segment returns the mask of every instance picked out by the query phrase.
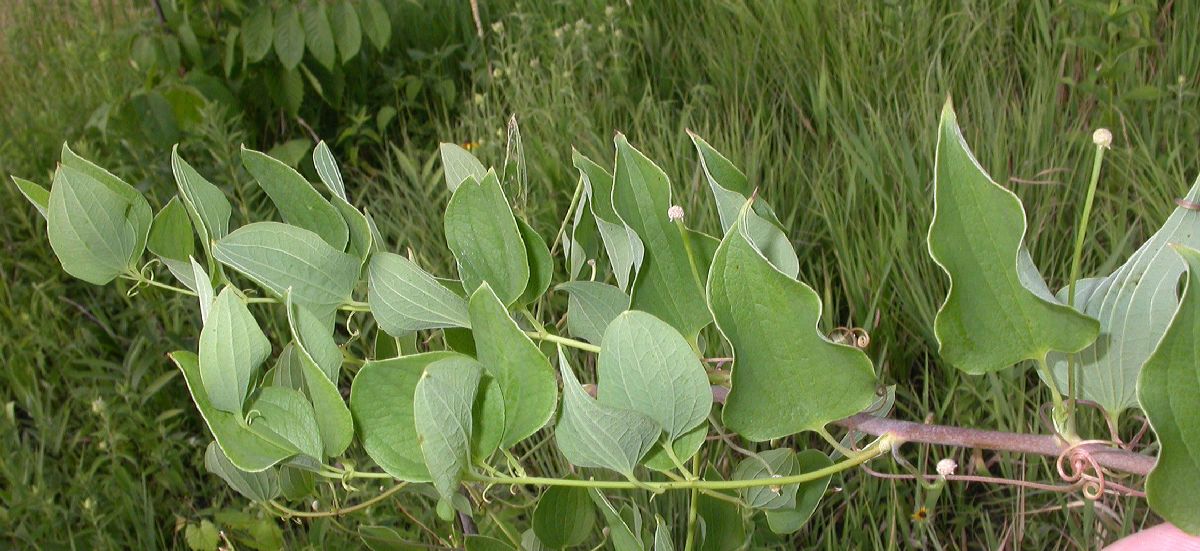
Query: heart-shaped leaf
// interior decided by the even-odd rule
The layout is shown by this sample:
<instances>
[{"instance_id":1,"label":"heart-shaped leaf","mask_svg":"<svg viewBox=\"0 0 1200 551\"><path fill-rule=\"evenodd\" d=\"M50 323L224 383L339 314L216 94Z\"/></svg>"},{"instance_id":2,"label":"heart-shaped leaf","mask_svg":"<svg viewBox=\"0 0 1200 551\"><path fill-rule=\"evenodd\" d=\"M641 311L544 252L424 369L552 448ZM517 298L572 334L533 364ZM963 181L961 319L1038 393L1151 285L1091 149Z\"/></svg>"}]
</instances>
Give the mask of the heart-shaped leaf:
<instances>
[{"instance_id":1,"label":"heart-shaped leaf","mask_svg":"<svg viewBox=\"0 0 1200 551\"><path fill-rule=\"evenodd\" d=\"M1200 460L1200 452L1194 444L1200 440L1200 349L1196 348L1200 340L1200 266L1200 251L1183 246L1174 246L1187 268L1186 283L1178 308L1154 351L1143 367L1138 382L1138 398L1158 438L1161 447L1156 464L1145 483L1147 498L1152 509L1173 525L1193 535L1200 535ZM1139 324L1150 320L1138 319Z\"/></svg>"},{"instance_id":2,"label":"heart-shaped leaf","mask_svg":"<svg viewBox=\"0 0 1200 551\"><path fill-rule=\"evenodd\" d=\"M610 323L621 313L628 309L629 297L618 288L604 283L589 281L574 281L559 285L557 289L565 291L569 294L567 312L567 328L571 335L591 343L599 345Z\"/></svg>"},{"instance_id":3,"label":"heart-shaped leaf","mask_svg":"<svg viewBox=\"0 0 1200 551\"><path fill-rule=\"evenodd\" d=\"M825 424L861 411L874 401L875 377L870 359L861 350L831 342L817 329L822 307L820 299L813 289L776 269L753 244L743 222L751 206L747 203L743 208L741 218L730 228L716 253L709 273L708 300L719 329L732 346L735 360L731 371L731 388L723 410L723 418L727 427L754 441L761 441L822 428Z\"/></svg>"},{"instance_id":4,"label":"heart-shaped leaf","mask_svg":"<svg viewBox=\"0 0 1200 551\"><path fill-rule=\"evenodd\" d=\"M79 279L98 285L105 285L121 274L132 270L144 247L152 213L144 198L120 181L106 182L85 171L63 163L56 172L50 193L47 214L48 239L65 272ZM119 186L125 186L129 193L125 193Z\"/></svg>"},{"instance_id":5,"label":"heart-shaped leaf","mask_svg":"<svg viewBox=\"0 0 1200 551\"><path fill-rule=\"evenodd\" d=\"M951 105L948 101L942 111L937 149L934 185L935 211L928 238L930 254L951 280L950 290L935 319L935 333L943 359L967 373L977 374L1001 370L1025 360L1044 360L1049 351L1077 352L1091 343L1099 331L1099 323L1054 300L1023 245L1027 221L1020 200L1012 192L995 183L981 167L967 147Z\"/></svg>"},{"instance_id":6,"label":"heart-shaped leaf","mask_svg":"<svg viewBox=\"0 0 1200 551\"><path fill-rule=\"evenodd\" d=\"M1136 387L1139 372L1166 329L1177 306L1176 285L1186 265L1167 249L1171 243L1200 248L1200 212L1181 206L1174 210L1160 229L1148 240L1119 268L1107 277L1079 281L1076 287L1075 308L1100 321L1100 335L1094 343L1074 356L1080 397L1097 402L1116 419L1124 409L1137 406ZM1055 352L1049 356L1058 388L1066 389L1067 357ZM1200 202L1200 179L1183 200L1193 203ZM1065 300L1068 289L1059 292L1059 300Z\"/></svg>"},{"instance_id":7,"label":"heart-shaped leaf","mask_svg":"<svg viewBox=\"0 0 1200 551\"><path fill-rule=\"evenodd\" d=\"M448 288L407 258L392 253L380 252L372 256L369 267L368 284L368 301L380 327L394 336L416 330L452 327L471 327L466 300Z\"/></svg>"},{"instance_id":8,"label":"heart-shaped leaf","mask_svg":"<svg viewBox=\"0 0 1200 551\"><path fill-rule=\"evenodd\" d=\"M703 283L698 279L702 274L695 273L683 233L668 217L668 211L672 205L670 184L665 173L642 153L631 146L623 135L616 136L617 157L612 202L615 211L629 228L639 237L644 246L644 256L636 278L631 287L631 308L652 314L673 326L688 339L694 340L700 329L712 322L712 316L705 305Z\"/></svg>"},{"instance_id":9,"label":"heart-shaped leaf","mask_svg":"<svg viewBox=\"0 0 1200 551\"><path fill-rule=\"evenodd\" d=\"M789 534L798 531L810 518L824 496L833 475L799 484L793 507L766 510L765 514L769 528L777 534ZM796 454L797 469L794 474L801 474L816 471L833 465L833 461L827 456L819 451L809 449Z\"/></svg>"},{"instance_id":10,"label":"heart-shaped leaf","mask_svg":"<svg viewBox=\"0 0 1200 551\"><path fill-rule=\"evenodd\" d=\"M539 500L533 516L533 529L542 545L556 549L568 548L582 544L591 533L595 522L595 510L586 488L562 486L552 486L543 493Z\"/></svg>"},{"instance_id":11,"label":"heart-shaped leaf","mask_svg":"<svg viewBox=\"0 0 1200 551\"><path fill-rule=\"evenodd\" d=\"M530 279L530 267L527 252L516 221L495 173L490 170L483 180L478 182L472 178L466 179L456 190L446 208L444 226L447 242L457 261L464 288L470 294L483 282L488 282L505 305L513 304L524 292Z\"/></svg>"},{"instance_id":12,"label":"heart-shaped leaf","mask_svg":"<svg viewBox=\"0 0 1200 551\"><path fill-rule=\"evenodd\" d=\"M543 353L515 323L486 282L470 298L469 309L477 358L498 386L503 402L504 427L500 446L507 448L528 437L546 425L554 413L557 403L557 383L552 366Z\"/></svg>"},{"instance_id":13,"label":"heart-shaped leaf","mask_svg":"<svg viewBox=\"0 0 1200 551\"><path fill-rule=\"evenodd\" d=\"M747 457L739 463L733 475L735 480L749 480L786 477L798 474L798 466L795 451L784 448L763 451L754 456ZM752 508L767 509L781 509L794 507L799 484L791 484L786 486L770 487L762 486L743 488L740 493L743 502Z\"/></svg>"}]
</instances>

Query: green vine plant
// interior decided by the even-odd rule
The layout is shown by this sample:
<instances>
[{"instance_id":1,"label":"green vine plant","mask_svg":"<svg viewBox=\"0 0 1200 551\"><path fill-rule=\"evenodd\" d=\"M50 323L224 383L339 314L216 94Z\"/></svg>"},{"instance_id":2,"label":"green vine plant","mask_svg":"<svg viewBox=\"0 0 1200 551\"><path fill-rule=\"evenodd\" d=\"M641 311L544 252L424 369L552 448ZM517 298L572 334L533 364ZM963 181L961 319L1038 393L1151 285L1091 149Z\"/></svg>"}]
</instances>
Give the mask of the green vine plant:
<instances>
[{"instance_id":1,"label":"green vine plant","mask_svg":"<svg viewBox=\"0 0 1200 551\"><path fill-rule=\"evenodd\" d=\"M1112 495L1146 496L1151 509L1189 534L1200 530L1200 405L1200 251L1200 184L1193 187L1159 231L1111 275L1081 280L1079 260L1109 133L1097 131L1095 162L1077 233L1069 287L1055 294L1048 288L1024 245L1027 220L1019 198L993 181L972 156L949 101L941 114L928 249L951 283L933 327L942 361L972 375L1032 364L1053 397L1046 434L1018 434L890 419L891 395L866 352L870 337L860 328L820 329L822 297L798 278L799 259L778 217L737 166L698 136L691 135L720 220L721 238L690 228L664 171L617 133L614 158L601 162L573 153L578 182L569 209L551 240L538 234L509 200L523 194L519 143L498 173L452 143L440 147L449 197L443 230L457 273L432 275L417 251L390 252L369 211L354 205L329 147L319 143L312 160L323 190L288 165L257 151L242 149L243 166L274 204L281 220L231 225L232 206L224 193L173 151L170 161L179 191L156 212L132 186L64 147L50 190L19 177L13 180L46 220L49 242L67 274L96 285L129 279L132 292L152 288L196 298L202 323L197 350L170 353L213 439L203 456L207 469L273 514L299 520L358 512L400 493L435 497L442 524L420 525L426 545L489 549L593 546L619 549L739 549L751 542L755 518L779 535L804 527L836 474L854 469L874 476L917 480L930 508L948 481L1010 484L1080 494L1093 500ZM926 474L904 461L899 451L910 442L1056 457L1060 481L1035 482L959 474L951 457ZM1079 432L1075 419L1082 404L1098 406L1112 427L1129 408L1141 408L1158 437L1154 447ZM651 521L615 494L680 495L682 505ZM321 479L339 483L335 507L315 510L306 505ZM880 473L869 464L891 453L909 473ZM792 449L806 431L828 443L826 449ZM497 515L495 508L515 505L517 514Z\"/></svg>"}]
</instances>

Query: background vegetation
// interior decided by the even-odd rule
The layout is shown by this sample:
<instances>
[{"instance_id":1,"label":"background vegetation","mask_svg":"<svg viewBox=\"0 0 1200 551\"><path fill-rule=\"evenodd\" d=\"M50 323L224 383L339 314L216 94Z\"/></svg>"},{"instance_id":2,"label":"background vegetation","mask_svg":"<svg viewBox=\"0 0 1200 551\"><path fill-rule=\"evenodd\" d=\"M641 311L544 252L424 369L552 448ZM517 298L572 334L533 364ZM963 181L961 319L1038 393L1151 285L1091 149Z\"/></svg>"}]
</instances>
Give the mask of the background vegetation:
<instances>
[{"instance_id":1,"label":"background vegetation","mask_svg":"<svg viewBox=\"0 0 1200 551\"><path fill-rule=\"evenodd\" d=\"M360 55L324 73L312 60L300 103L269 91L274 52L259 64L222 63L229 33L257 3L165 1L162 13L151 3L102 0L0 1L0 171L47 183L63 140L153 196L172 188L168 154L174 140L197 168L251 208L269 209L235 159L239 143L298 159L316 137L330 142L343 165L350 194L375 214L391 250L443 251L439 219L446 197L435 155L438 140L473 144L486 163L503 161L510 114L518 118L530 186L521 203L543 233L553 232L575 186L570 149L610 160L612 132L619 130L666 169L691 220L716 218L685 130L690 128L730 155L772 201L801 255L801 276L826 296L825 325L866 327L883 381L897 385L896 416L1016 431L1045 431L1035 411L1046 400L1029 370L969 378L940 363L930 329L946 281L925 252L937 110L948 95L954 98L968 140L986 168L1025 200L1033 256L1054 287L1064 284L1076 216L1084 190L1092 129L1107 125L1117 137L1101 180L1094 235L1084 255L1085 274L1108 273L1157 227L1200 169L1200 4L1130 0L860 2L689 0L481 0L478 28L466 0L381 1L391 25L384 48L364 41ZM307 523L274 521L230 491L201 465L205 431L165 351L195 347L197 315L191 303L148 290L135 297L68 279L46 245L44 223L10 184L0 186L0 402L0 541L15 547L156 548L199 542L211 522L242 547L358 546L360 525L391 525L399 537L422 539L421 524L436 525L429 498L408 494L347 518ZM791 541L761 540L763 546L824 548L1092 548L1155 521L1141 502L1125 498L1083 504L1078 496L974 485L952 485L925 523L912 519L924 498L912 483L878 480L860 472L842 476L812 522ZM1021 479L1053 480L1052 462L991 453L957 457L966 470ZM952 451L911 449L910 459L933 461ZM170 117L155 115L153 93L169 101ZM1125 416L1126 437L1140 429L1140 418ZM326 93L330 79L343 81L342 94ZM201 55L188 55L189 31Z\"/></svg>"}]
</instances>

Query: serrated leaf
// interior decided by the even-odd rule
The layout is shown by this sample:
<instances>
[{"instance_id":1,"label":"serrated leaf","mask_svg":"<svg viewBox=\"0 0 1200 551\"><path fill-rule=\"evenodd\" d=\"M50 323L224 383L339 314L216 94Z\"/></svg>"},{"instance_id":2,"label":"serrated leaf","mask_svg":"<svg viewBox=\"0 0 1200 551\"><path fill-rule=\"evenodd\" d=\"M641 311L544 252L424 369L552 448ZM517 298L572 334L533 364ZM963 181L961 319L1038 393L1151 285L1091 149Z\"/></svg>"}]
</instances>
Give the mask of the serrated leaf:
<instances>
[{"instance_id":1,"label":"serrated leaf","mask_svg":"<svg viewBox=\"0 0 1200 551\"><path fill-rule=\"evenodd\" d=\"M244 19L241 34L242 47L246 61L253 63L262 60L270 50L273 43L275 31L273 14L268 3L262 3Z\"/></svg>"},{"instance_id":2,"label":"serrated leaf","mask_svg":"<svg viewBox=\"0 0 1200 551\"><path fill-rule=\"evenodd\" d=\"M447 206L444 218L444 228L447 242L457 261L464 289L471 294L486 280L505 305L511 305L524 293L530 278L530 268L526 249L514 216L495 173L490 170L480 183L471 178L465 180L454 193Z\"/></svg>"},{"instance_id":3,"label":"serrated leaf","mask_svg":"<svg viewBox=\"0 0 1200 551\"><path fill-rule=\"evenodd\" d=\"M1200 453L1193 443L1200 441L1200 348L1200 300L1196 296L1200 288L1200 251L1182 245L1171 245L1186 264L1185 286L1177 309L1154 351L1142 368L1138 382L1138 398L1157 436L1161 449L1156 463L1145 484L1147 499L1152 509L1170 523L1191 535L1200 535L1200 479L1196 476L1200 468ZM1140 319L1141 324L1150 320Z\"/></svg>"},{"instance_id":4,"label":"serrated leaf","mask_svg":"<svg viewBox=\"0 0 1200 551\"><path fill-rule=\"evenodd\" d=\"M464 356L438 360L426 366L416 385L413 410L413 415L421 451L435 487L443 501L449 502L457 492L458 485L471 460L472 411L482 372L477 363Z\"/></svg>"},{"instance_id":5,"label":"serrated leaf","mask_svg":"<svg viewBox=\"0 0 1200 551\"><path fill-rule=\"evenodd\" d=\"M765 514L769 528L777 534L788 534L796 532L805 525L824 496L833 475L799 484L793 507L766 510ZM796 475L815 471L832 466L833 462L829 457L819 451L809 449L796 454Z\"/></svg>"},{"instance_id":6,"label":"serrated leaf","mask_svg":"<svg viewBox=\"0 0 1200 551\"><path fill-rule=\"evenodd\" d=\"M431 352L383 360L369 361L360 369L351 386L350 406L363 447L369 456L388 474L400 480L415 482L427 482L431 479L419 446L413 415L413 408L416 384L425 368L436 361L458 356L450 352Z\"/></svg>"},{"instance_id":7,"label":"serrated leaf","mask_svg":"<svg viewBox=\"0 0 1200 551\"><path fill-rule=\"evenodd\" d=\"M353 423L351 413L343 400L337 386L343 354L331 335L332 330L305 307L293 304L290 293L286 300L289 325L295 347L296 358L303 373L305 388L315 407L317 428L324 446L325 456L338 457L348 447L353 436Z\"/></svg>"},{"instance_id":8,"label":"serrated leaf","mask_svg":"<svg viewBox=\"0 0 1200 551\"><path fill-rule=\"evenodd\" d=\"M226 287L217 296L199 338L199 370L205 391L214 407L240 416L257 369L271 353L271 345L251 313L232 287Z\"/></svg>"},{"instance_id":9,"label":"serrated leaf","mask_svg":"<svg viewBox=\"0 0 1200 551\"><path fill-rule=\"evenodd\" d=\"M290 288L296 303L314 306L321 314L336 307L349 299L358 277L359 259L332 248L316 234L301 228L275 222L257 222L241 227L216 243L213 253L217 260L246 276L278 297L283 297Z\"/></svg>"},{"instance_id":10,"label":"serrated leaf","mask_svg":"<svg viewBox=\"0 0 1200 551\"><path fill-rule=\"evenodd\" d=\"M619 288L623 291L627 290L644 258L644 247L638 235L624 223L613 208L612 198L614 181L612 175L602 167L573 149L573 164L579 171L584 182L586 194L589 198L586 206L592 213Z\"/></svg>"},{"instance_id":11,"label":"serrated leaf","mask_svg":"<svg viewBox=\"0 0 1200 551\"><path fill-rule=\"evenodd\" d=\"M723 230L727 231L735 222L742 206L754 191L750 186L746 176L732 162L697 135L689 132L701 160L701 165L714 197ZM756 199L752 213L748 214L746 224L753 243L776 268L793 278L797 277L799 270L799 260L782 225L768 204Z\"/></svg>"},{"instance_id":12,"label":"serrated leaf","mask_svg":"<svg viewBox=\"0 0 1200 551\"><path fill-rule=\"evenodd\" d=\"M711 266L708 283L708 300L719 329L732 346L734 358L731 374L731 389L723 409L723 418L728 428L753 441L763 441L821 428L827 423L855 414L870 405L874 399L875 376L870 359L860 350L831 342L818 329L822 306L820 299L813 289L777 270L753 245L743 223L744 216L732 226L719 246ZM743 216L750 208L748 202L743 208Z\"/></svg>"},{"instance_id":13,"label":"serrated leaf","mask_svg":"<svg viewBox=\"0 0 1200 551\"><path fill-rule=\"evenodd\" d=\"M254 473L243 471L232 464L215 442L210 442L206 449L204 457L205 470L218 476L241 495L256 502L266 502L278 496L280 492L279 478L274 470L270 470Z\"/></svg>"},{"instance_id":14,"label":"serrated leaf","mask_svg":"<svg viewBox=\"0 0 1200 551\"><path fill-rule=\"evenodd\" d=\"M645 312L629 311L616 316L604 335L597 361L598 403L612 407L640 412L654 420L662 429L670 443L705 422L712 407L712 395L705 369L683 336L667 323Z\"/></svg>"},{"instance_id":15,"label":"serrated leaf","mask_svg":"<svg viewBox=\"0 0 1200 551\"><path fill-rule=\"evenodd\" d=\"M595 523L595 509L586 488L559 486L550 486L542 495L538 501L533 517L533 530L542 544L550 548L561 549L579 545L588 538Z\"/></svg>"},{"instance_id":16,"label":"serrated leaf","mask_svg":"<svg viewBox=\"0 0 1200 551\"><path fill-rule=\"evenodd\" d=\"M646 415L634 411L618 409L600 404L584 392L560 347L559 352L559 368L563 382L563 403L561 416L555 430L555 439L562 454L571 463L579 467L607 468L624 475L628 478L633 478L633 469L657 441L661 432L661 427Z\"/></svg>"},{"instance_id":17,"label":"serrated leaf","mask_svg":"<svg viewBox=\"0 0 1200 551\"><path fill-rule=\"evenodd\" d=\"M1100 335L1095 342L1074 356L1077 373L1076 384L1081 397L1099 404L1116 419L1125 408L1137 406L1136 387L1139 373L1165 331L1178 304L1176 285L1185 270L1185 264L1167 249L1171 243L1200 248L1200 212L1180 206L1170 215L1161 228L1108 277L1077 281L1074 306L1100 322ZM1067 361L1065 354L1054 353L1049 356L1058 388L1066 389ZM1200 179L1183 200L1192 202L1200 202ZM1068 288L1059 292L1059 299L1065 301Z\"/></svg>"},{"instance_id":18,"label":"serrated leaf","mask_svg":"<svg viewBox=\"0 0 1200 551\"><path fill-rule=\"evenodd\" d=\"M349 0L340 0L332 5L329 14L329 18L337 48L343 63L346 63L357 55L361 48L362 36L362 28L359 21L358 16Z\"/></svg>"},{"instance_id":19,"label":"serrated leaf","mask_svg":"<svg viewBox=\"0 0 1200 551\"><path fill-rule=\"evenodd\" d=\"M536 344L531 341L509 315L505 307L485 282L470 298L469 312L476 350L476 357L495 381L502 398L504 415L503 436L500 441L500 447L508 448L533 434L546 425L554 413L557 403L557 383L552 366Z\"/></svg>"},{"instance_id":20,"label":"serrated leaf","mask_svg":"<svg viewBox=\"0 0 1200 551\"><path fill-rule=\"evenodd\" d=\"M267 386L262 389L250 407L249 422L258 432L272 435L296 448L301 454L317 460L321 460L323 447L313 406L301 393L296 390L280 386Z\"/></svg>"},{"instance_id":21,"label":"serrated leaf","mask_svg":"<svg viewBox=\"0 0 1200 551\"><path fill-rule=\"evenodd\" d=\"M746 457L737 466L733 475L733 480L751 480L786 477L798 474L798 465L795 452L790 449L783 448L763 451L754 456ZM784 486L765 487L759 486L740 489L741 500L751 508L766 509L780 509L794 507L798 484L792 484Z\"/></svg>"},{"instance_id":22,"label":"serrated leaf","mask_svg":"<svg viewBox=\"0 0 1200 551\"><path fill-rule=\"evenodd\" d=\"M348 238L348 228L341 215L303 176L282 162L266 154L242 147L241 154L244 166L268 195L279 211L284 221L289 224L314 232L336 250L344 251Z\"/></svg>"},{"instance_id":23,"label":"serrated leaf","mask_svg":"<svg viewBox=\"0 0 1200 551\"><path fill-rule=\"evenodd\" d=\"M229 231L229 222L232 211L231 205L222 191L203 177L178 155L178 145L172 148L172 170L179 190L179 194L196 229L206 253L211 255L211 242L226 236Z\"/></svg>"},{"instance_id":24,"label":"serrated leaf","mask_svg":"<svg viewBox=\"0 0 1200 551\"><path fill-rule=\"evenodd\" d=\"M364 0L358 4L360 20L364 32L376 49L381 51L387 47L391 37L392 26L389 14L383 5L379 0Z\"/></svg>"},{"instance_id":25,"label":"serrated leaf","mask_svg":"<svg viewBox=\"0 0 1200 551\"><path fill-rule=\"evenodd\" d=\"M198 357L194 353L178 351L168 355L183 373L189 391L208 428L226 456L235 467L248 472L261 472L296 455L299 451L286 442L280 442L275 438L259 433L257 429L246 425L240 415L219 410L212 405L201 381Z\"/></svg>"},{"instance_id":26,"label":"serrated leaf","mask_svg":"<svg viewBox=\"0 0 1200 551\"><path fill-rule=\"evenodd\" d=\"M617 510L611 503L598 489L590 488L588 491L593 501L604 517L610 531L611 542L615 551L644 551L640 538L640 526L630 527Z\"/></svg>"},{"instance_id":27,"label":"serrated leaf","mask_svg":"<svg viewBox=\"0 0 1200 551\"><path fill-rule=\"evenodd\" d=\"M35 208L42 217L46 219L49 203L50 191L43 187L31 181L21 178L12 175L11 178L18 188L21 193Z\"/></svg>"},{"instance_id":28,"label":"serrated leaf","mask_svg":"<svg viewBox=\"0 0 1200 551\"><path fill-rule=\"evenodd\" d=\"M549 249L544 240L529 224L520 218L516 218L517 225L527 254L527 260L529 267L529 278L526 287L517 301L517 305L526 305L534 303L541 298L549 287L553 274L553 262Z\"/></svg>"},{"instance_id":29,"label":"serrated leaf","mask_svg":"<svg viewBox=\"0 0 1200 551\"><path fill-rule=\"evenodd\" d=\"M171 199L159 212L154 218L148 238L147 245L151 252L163 258L185 262L194 254L194 239L191 225L187 212L180 199L176 196Z\"/></svg>"},{"instance_id":30,"label":"serrated leaf","mask_svg":"<svg viewBox=\"0 0 1200 551\"><path fill-rule=\"evenodd\" d=\"M440 156L443 167L443 172L447 187L452 193L468 178L472 178L477 182L482 182L488 173L487 168L471 153L457 144L449 143L440 143L439 148Z\"/></svg>"},{"instance_id":31,"label":"serrated leaf","mask_svg":"<svg viewBox=\"0 0 1200 551\"><path fill-rule=\"evenodd\" d=\"M324 2L307 2L302 5L301 16L307 49L320 64L327 69L332 70L337 62L337 53L331 24Z\"/></svg>"},{"instance_id":32,"label":"serrated leaf","mask_svg":"<svg viewBox=\"0 0 1200 551\"><path fill-rule=\"evenodd\" d=\"M589 281L575 281L559 285L556 289L568 292L567 327L571 335L593 344L599 345L608 326L620 313L628 309L629 297L617 287L602 283Z\"/></svg>"},{"instance_id":33,"label":"serrated leaf","mask_svg":"<svg viewBox=\"0 0 1200 551\"><path fill-rule=\"evenodd\" d=\"M950 364L972 375L1002 370L1024 360L1043 360L1049 351L1077 352L1091 343L1097 335L1099 323L1054 300L1022 245L1027 224L1020 200L1012 192L996 184L979 165L965 143L949 101L941 115L934 182L935 212L928 236L930 254L951 280L950 290L934 321L940 355Z\"/></svg>"},{"instance_id":34,"label":"serrated leaf","mask_svg":"<svg viewBox=\"0 0 1200 551\"><path fill-rule=\"evenodd\" d=\"M688 339L694 340L701 329L713 320L705 304L702 282L698 280L704 274L694 274L682 233L668 217L667 212L672 205L670 184L665 173L648 158L630 145L622 134L616 138L617 157L612 200L613 207L625 224L637 234L644 246L644 256L635 280L631 285L631 309L642 310L662 319L677 329Z\"/></svg>"},{"instance_id":35,"label":"serrated leaf","mask_svg":"<svg viewBox=\"0 0 1200 551\"><path fill-rule=\"evenodd\" d=\"M368 301L379 326L389 333L396 334L418 330L451 327L470 327L466 300L443 285L436 279L407 258L392 253L378 252L372 256L369 267L368 284Z\"/></svg>"},{"instance_id":36,"label":"serrated leaf","mask_svg":"<svg viewBox=\"0 0 1200 551\"><path fill-rule=\"evenodd\" d=\"M274 13L274 24L273 43L276 54L285 69L294 70L299 64L303 57L305 46L305 34L296 5L291 3L285 3Z\"/></svg>"}]
</instances>

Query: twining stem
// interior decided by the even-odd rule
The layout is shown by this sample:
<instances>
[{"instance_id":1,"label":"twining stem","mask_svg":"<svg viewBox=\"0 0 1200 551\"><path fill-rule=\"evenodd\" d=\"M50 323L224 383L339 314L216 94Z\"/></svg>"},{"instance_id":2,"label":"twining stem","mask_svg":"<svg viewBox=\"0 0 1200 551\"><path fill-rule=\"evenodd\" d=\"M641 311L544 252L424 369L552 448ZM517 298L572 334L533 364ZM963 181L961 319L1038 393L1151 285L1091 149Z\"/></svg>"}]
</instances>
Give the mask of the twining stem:
<instances>
[{"instance_id":1,"label":"twining stem","mask_svg":"<svg viewBox=\"0 0 1200 551\"><path fill-rule=\"evenodd\" d=\"M196 293L191 290L163 283L146 277L136 272L131 271L120 276L121 278L133 281L138 284L144 284L192 297L197 297ZM338 309L351 312L371 312L369 303L351 300L339 305ZM242 300L247 304L278 304L284 301L273 297L246 297Z\"/></svg>"},{"instance_id":2,"label":"twining stem","mask_svg":"<svg viewBox=\"0 0 1200 551\"><path fill-rule=\"evenodd\" d=\"M139 284L146 284L166 290L195 297L197 294L190 290L159 282L155 280L145 277L138 273L132 272L120 275L122 278L133 281Z\"/></svg>"},{"instance_id":3,"label":"twining stem","mask_svg":"<svg viewBox=\"0 0 1200 551\"><path fill-rule=\"evenodd\" d=\"M374 497L363 502L352 506L326 511L309 512L291 509L273 500L267 502L279 512L291 517L310 518L318 518L336 516L347 514L367 508L384 500L405 488L408 483L399 483Z\"/></svg>"},{"instance_id":4,"label":"twining stem","mask_svg":"<svg viewBox=\"0 0 1200 551\"><path fill-rule=\"evenodd\" d=\"M1075 307L1076 286L1081 273L1081 259L1098 182L1100 172L1105 151L1109 147L1105 144L1096 143L1096 151L1085 201L1077 229L1068 283L1068 293L1067 300L1068 306ZM1075 430L1075 422L1074 413L1077 399L1075 375L1076 367L1076 359L1075 354L1068 354L1067 383L1067 428L1073 434Z\"/></svg>"},{"instance_id":5,"label":"twining stem","mask_svg":"<svg viewBox=\"0 0 1200 551\"><path fill-rule=\"evenodd\" d=\"M696 527L698 519L698 510L700 493L702 490L698 488L693 488L689 497L689 508L687 521L684 551L693 551L695 544ZM698 453L693 456L693 466L692 471L699 472L701 467L700 460L701 454Z\"/></svg>"},{"instance_id":6,"label":"twining stem","mask_svg":"<svg viewBox=\"0 0 1200 551\"><path fill-rule=\"evenodd\" d=\"M600 353L601 347L594 345L581 341L553 334L543 331L525 331L526 335L534 339L543 340L594 353Z\"/></svg>"},{"instance_id":7,"label":"twining stem","mask_svg":"<svg viewBox=\"0 0 1200 551\"><path fill-rule=\"evenodd\" d=\"M605 489L643 489L659 493L675 490L733 490L745 488L799 484L823 478L858 466L884 454L888 453L892 445L892 436L885 434L853 456L828 467L805 473L785 477L744 480L697 480L645 481L615 480L609 481L549 478L541 477L500 477L488 476L473 472L467 474L466 479L479 482L504 485L562 486Z\"/></svg>"}]
</instances>

